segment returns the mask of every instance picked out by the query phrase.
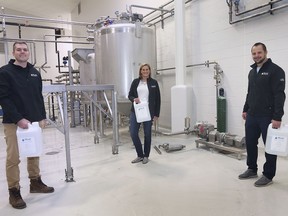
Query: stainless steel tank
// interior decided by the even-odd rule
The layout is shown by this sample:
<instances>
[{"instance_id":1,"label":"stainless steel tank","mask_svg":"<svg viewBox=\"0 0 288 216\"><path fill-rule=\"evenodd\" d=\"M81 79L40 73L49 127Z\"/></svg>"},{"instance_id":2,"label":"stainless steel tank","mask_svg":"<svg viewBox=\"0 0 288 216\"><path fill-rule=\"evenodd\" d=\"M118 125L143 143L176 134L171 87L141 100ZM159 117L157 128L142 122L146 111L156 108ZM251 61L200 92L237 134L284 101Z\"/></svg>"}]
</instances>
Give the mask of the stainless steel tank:
<instances>
[{"instance_id":1,"label":"stainless steel tank","mask_svg":"<svg viewBox=\"0 0 288 216\"><path fill-rule=\"evenodd\" d=\"M81 62L79 63L80 79L80 84L83 85L95 85L96 83L95 63L95 53L91 53L87 55L87 58L85 62Z\"/></svg>"},{"instance_id":2,"label":"stainless steel tank","mask_svg":"<svg viewBox=\"0 0 288 216\"><path fill-rule=\"evenodd\" d=\"M95 85L96 83L95 60L95 56L94 49L86 48L77 48L72 51L72 56L79 64L80 80L80 84L83 85Z\"/></svg>"},{"instance_id":3,"label":"stainless steel tank","mask_svg":"<svg viewBox=\"0 0 288 216\"><path fill-rule=\"evenodd\" d=\"M155 29L146 26L140 22L132 23L127 21L127 23L117 23L102 27L95 32L95 49L96 71L96 84L114 84L118 95L118 110L123 113L128 114L130 109L131 103L128 99L128 96L130 85L133 79L138 77L140 65L144 63L150 64L152 76L155 74L156 64L156 52Z\"/></svg>"}]
</instances>

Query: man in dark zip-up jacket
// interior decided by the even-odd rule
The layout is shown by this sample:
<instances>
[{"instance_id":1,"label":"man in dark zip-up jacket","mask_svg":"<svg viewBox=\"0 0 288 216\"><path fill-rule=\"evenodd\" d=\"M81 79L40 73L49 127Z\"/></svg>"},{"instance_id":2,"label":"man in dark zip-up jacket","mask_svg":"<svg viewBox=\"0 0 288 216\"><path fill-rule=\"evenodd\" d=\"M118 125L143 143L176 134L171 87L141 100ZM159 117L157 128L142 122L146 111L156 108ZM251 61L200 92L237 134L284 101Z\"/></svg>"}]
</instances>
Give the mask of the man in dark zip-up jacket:
<instances>
[{"instance_id":1,"label":"man in dark zip-up jacket","mask_svg":"<svg viewBox=\"0 0 288 216\"><path fill-rule=\"evenodd\" d=\"M44 127L46 116L42 91L42 81L40 73L28 62L29 56L29 50L27 44L24 42L15 42L13 45L13 55L16 59L10 60L8 64L0 68L0 104L3 110L3 121L5 138L7 146L6 169L6 174L9 193L9 202L14 208L21 209L25 208L26 204L21 196L20 189L20 178L19 163L20 163L16 132L17 130L17 126L26 130L32 122L39 122L40 126ZM49 187L42 182L40 174L39 157L27 157L27 168L30 180L30 193L49 193L54 192L54 187Z\"/></svg>"},{"instance_id":2,"label":"man in dark zip-up jacket","mask_svg":"<svg viewBox=\"0 0 288 216\"><path fill-rule=\"evenodd\" d=\"M23 118L27 119L31 122L40 121L46 118L46 114L44 104L42 93L42 82L40 74L30 63L27 63L27 67L23 69L20 65L15 65L15 60L11 59L8 64L1 68L0 93L0 103L4 111L3 119L3 123L12 123L16 124Z\"/></svg>"},{"instance_id":3,"label":"man in dark zip-up jacket","mask_svg":"<svg viewBox=\"0 0 288 216\"><path fill-rule=\"evenodd\" d=\"M255 43L251 50L253 59L255 62L251 67L248 77L249 81L248 86L248 91L242 115L243 119L246 120L245 125L246 144L247 154L247 164L248 168L243 174L239 175L239 179L247 179L257 177L258 140L262 134L264 145L266 141L267 131L270 122L273 128L280 128L283 114L284 116L285 88L285 73L281 67L273 63L271 59L267 58L267 51L266 46L262 43ZM276 166L277 156L269 154L265 152L266 161L263 167L263 176L253 184L257 187L266 186L272 183L272 180L276 173Z\"/></svg>"}]
</instances>

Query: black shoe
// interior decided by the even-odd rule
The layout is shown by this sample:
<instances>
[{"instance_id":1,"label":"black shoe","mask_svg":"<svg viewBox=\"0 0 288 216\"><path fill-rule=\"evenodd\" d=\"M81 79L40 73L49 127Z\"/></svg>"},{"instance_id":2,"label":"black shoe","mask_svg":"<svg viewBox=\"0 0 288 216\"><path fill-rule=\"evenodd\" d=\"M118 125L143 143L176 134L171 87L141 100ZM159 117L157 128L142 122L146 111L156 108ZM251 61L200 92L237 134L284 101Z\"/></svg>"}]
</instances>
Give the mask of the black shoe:
<instances>
[{"instance_id":1,"label":"black shoe","mask_svg":"<svg viewBox=\"0 0 288 216\"><path fill-rule=\"evenodd\" d=\"M47 185L42 182L41 177L39 177L35 179L31 179L30 182L30 193L52 193L54 192L54 188L52 187L47 186Z\"/></svg>"},{"instance_id":2,"label":"black shoe","mask_svg":"<svg viewBox=\"0 0 288 216\"><path fill-rule=\"evenodd\" d=\"M260 187L267 186L273 183L273 182L272 180L267 178L267 177L263 175L260 179L259 179L253 184L257 187Z\"/></svg>"},{"instance_id":3,"label":"black shoe","mask_svg":"<svg viewBox=\"0 0 288 216\"><path fill-rule=\"evenodd\" d=\"M256 172L251 169L247 169L246 171L238 176L239 179L245 179L256 178L258 177L257 172Z\"/></svg>"},{"instance_id":4,"label":"black shoe","mask_svg":"<svg viewBox=\"0 0 288 216\"><path fill-rule=\"evenodd\" d=\"M9 191L9 202L12 206L13 208L20 209L26 208L26 204L22 198L20 191L20 189L14 188L10 188Z\"/></svg>"}]
</instances>

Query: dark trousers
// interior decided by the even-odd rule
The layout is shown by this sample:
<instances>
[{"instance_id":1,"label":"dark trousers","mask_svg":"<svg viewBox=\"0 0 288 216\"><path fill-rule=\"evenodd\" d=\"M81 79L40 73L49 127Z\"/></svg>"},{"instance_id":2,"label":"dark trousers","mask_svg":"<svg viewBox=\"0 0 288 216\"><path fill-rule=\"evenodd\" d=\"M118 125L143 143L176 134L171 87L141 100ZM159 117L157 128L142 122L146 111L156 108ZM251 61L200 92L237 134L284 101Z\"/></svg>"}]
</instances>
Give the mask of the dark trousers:
<instances>
[{"instance_id":1,"label":"dark trousers","mask_svg":"<svg viewBox=\"0 0 288 216\"><path fill-rule=\"evenodd\" d=\"M258 169L257 165L258 151L258 140L261 134L264 143L264 145L266 141L267 131L268 127L271 122L271 117L254 117L250 115L247 115L245 126L246 145L247 153L247 163L248 169L253 169L251 170L257 171ZM276 155L272 155L265 152L265 155L266 161L263 167L263 175L272 180L275 175L276 171L276 165L277 157Z\"/></svg>"},{"instance_id":2,"label":"dark trousers","mask_svg":"<svg viewBox=\"0 0 288 216\"><path fill-rule=\"evenodd\" d=\"M151 146L151 135L152 125L152 121L143 122L144 136L144 150L143 152L141 141L139 137L139 131L141 123L137 123L136 118L136 116L134 112L131 112L130 117L130 135L132 139L134 145L136 149L137 155L137 156L142 158L145 157L149 157Z\"/></svg>"}]
</instances>

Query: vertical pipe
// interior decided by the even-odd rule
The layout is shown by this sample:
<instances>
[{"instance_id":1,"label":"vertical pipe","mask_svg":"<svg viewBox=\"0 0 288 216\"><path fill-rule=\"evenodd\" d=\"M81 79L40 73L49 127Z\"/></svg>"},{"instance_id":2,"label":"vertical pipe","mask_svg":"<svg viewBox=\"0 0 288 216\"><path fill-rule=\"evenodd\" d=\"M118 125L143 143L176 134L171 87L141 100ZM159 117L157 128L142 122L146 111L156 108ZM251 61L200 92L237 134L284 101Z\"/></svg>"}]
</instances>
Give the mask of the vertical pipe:
<instances>
[{"instance_id":1,"label":"vertical pipe","mask_svg":"<svg viewBox=\"0 0 288 216\"><path fill-rule=\"evenodd\" d=\"M63 91L63 105L64 113L63 111L64 117L64 130L65 140L66 158L66 162L67 166L66 173L66 182L73 181L73 173L71 165L70 145L69 128L68 114L67 97L67 91Z\"/></svg>"},{"instance_id":2,"label":"vertical pipe","mask_svg":"<svg viewBox=\"0 0 288 216\"><path fill-rule=\"evenodd\" d=\"M52 110L52 121L55 121L56 120L55 115L55 109L54 98L54 94L52 91L51 96Z\"/></svg>"},{"instance_id":3,"label":"vertical pipe","mask_svg":"<svg viewBox=\"0 0 288 216\"><path fill-rule=\"evenodd\" d=\"M175 0L175 30L176 36L175 34L176 44L175 62L176 64L176 85L183 85L185 80L186 80L186 59L185 38L185 5L184 0Z\"/></svg>"},{"instance_id":4,"label":"vertical pipe","mask_svg":"<svg viewBox=\"0 0 288 216\"><path fill-rule=\"evenodd\" d=\"M104 121L103 118L103 113L99 108L99 135L100 137L104 137L104 133L103 122Z\"/></svg>"},{"instance_id":5,"label":"vertical pipe","mask_svg":"<svg viewBox=\"0 0 288 216\"><path fill-rule=\"evenodd\" d=\"M34 52L33 56L34 58L33 65L36 65L37 61L36 47L36 46L35 42L32 43L33 47L33 54Z\"/></svg>"},{"instance_id":6,"label":"vertical pipe","mask_svg":"<svg viewBox=\"0 0 288 216\"><path fill-rule=\"evenodd\" d=\"M75 115L74 106L75 96L75 92L71 91L70 94L70 103L71 119L71 127L75 127L76 126L75 123ZM68 51L68 62L69 78L69 85L72 86L73 84L73 78L72 67L72 63L71 59L72 61L71 51Z\"/></svg>"},{"instance_id":7,"label":"vertical pipe","mask_svg":"<svg viewBox=\"0 0 288 216\"><path fill-rule=\"evenodd\" d=\"M94 127L95 132L94 141L95 145L97 143L99 143L98 126L98 118L97 113L98 109L96 105L93 103L92 102L92 107L93 109L91 111L92 115L92 119L94 123L93 125ZM97 91L93 91L93 96L92 94L93 100L94 101L96 102L98 99L97 93L98 93Z\"/></svg>"},{"instance_id":8,"label":"vertical pipe","mask_svg":"<svg viewBox=\"0 0 288 216\"><path fill-rule=\"evenodd\" d=\"M8 54L9 50L8 49L8 42L5 40L4 39L4 44L5 58L5 62L8 63L9 61ZM7 38L5 37L7 36L6 33L6 25L5 16L3 16L2 21L2 25L3 39ZM4 7L1 7L1 14L4 14Z\"/></svg>"},{"instance_id":9,"label":"vertical pipe","mask_svg":"<svg viewBox=\"0 0 288 216\"><path fill-rule=\"evenodd\" d=\"M119 136L119 127L117 115L117 92L113 90L112 93L112 108L113 126L113 136L114 142L112 148L112 154L118 154Z\"/></svg>"}]
</instances>

